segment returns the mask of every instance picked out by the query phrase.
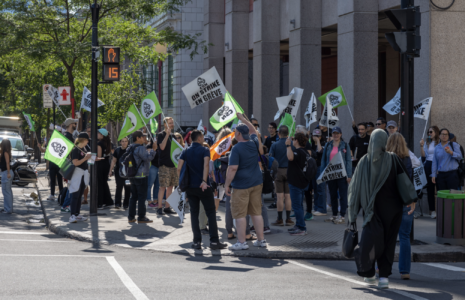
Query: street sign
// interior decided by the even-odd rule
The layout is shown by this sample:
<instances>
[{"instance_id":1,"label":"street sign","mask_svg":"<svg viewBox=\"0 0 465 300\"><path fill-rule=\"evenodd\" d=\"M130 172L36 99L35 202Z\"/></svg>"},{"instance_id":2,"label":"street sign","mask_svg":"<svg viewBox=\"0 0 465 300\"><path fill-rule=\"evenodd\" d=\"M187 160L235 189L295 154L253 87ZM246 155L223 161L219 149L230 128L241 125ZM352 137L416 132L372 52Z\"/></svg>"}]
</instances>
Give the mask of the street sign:
<instances>
[{"instance_id":1,"label":"street sign","mask_svg":"<svg viewBox=\"0 0 465 300\"><path fill-rule=\"evenodd\" d=\"M60 87L58 88L58 92L59 96L60 96L58 101L60 106L63 105L71 105L71 101L70 88L69 86L65 87Z\"/></svg>"},{"instance_id":2,"label":"street sign","mask_svg":"<svg viewBox=\"0 0 465 300\"><path fill-rule=\"evenodd\" d=\"M53 101L49 94L48 93L48 88L51 86L48 84L44 84L43 87L43 92L42 90L43 98L43 104L44 108L53 108Z\"/></svg>"}]
</instances>

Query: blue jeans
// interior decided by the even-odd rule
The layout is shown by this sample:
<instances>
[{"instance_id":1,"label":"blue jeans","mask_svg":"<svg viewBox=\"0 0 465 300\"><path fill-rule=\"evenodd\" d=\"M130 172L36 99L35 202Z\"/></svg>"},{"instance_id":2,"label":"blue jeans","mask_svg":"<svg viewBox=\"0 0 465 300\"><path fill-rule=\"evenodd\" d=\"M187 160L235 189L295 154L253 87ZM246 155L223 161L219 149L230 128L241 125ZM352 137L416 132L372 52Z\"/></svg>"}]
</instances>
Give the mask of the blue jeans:
<instances>
[{"instance_id":1,"label":"blue jeans","mask_svg":"<svg viewBox=\"0 0 465 300\"><path fill-rule=\"evenodd\" d=\"M326 186L325 182L322 183L318 185L317 183L317 179L321 174L321 168L318 168L317 173L317 174L313 180L314 198L314 210L319 212L322 213L327 213L326 196L326 191L325 186Z\"/></svg>"},{"instance_id":2,"label":"blue jeans","mask_svg":"<svg viewBox=\"0 0 465 300\"><path fill-rule=\"evenodd\" d=\"M147 177L138 177L130 179L131 185L131 196L129 201L128 220L134 220L136 213L136 204L138 201L138 220L143 219L146 215L146 203L145 203L147 196Z\"/></svg>"},{"instance_id":3,"label":"blue jeans","mask_svg":"<svg viewBox=\"0 0 465 300\"><path fill-rule=\"evenodd\" d=\"M157 200L158 199L158 195L160 184L159 185L158 167L152 165L149 170L148 182L147 197L147 201ZM153 198L151 198L151 191L153 185Z\"/></svg>"},{"instance_id":4,"label":"blue jeans","mask_svg":"<svg viewBox=\"0 0 465 300\"><path fill-rule=\"evenodd\" d=\"M327 181L329 190L331 197L331 204L332 208L333 216L338 216L338 207L340 202L341 209L340 212L341 217L345 217L346 212L348 204L348 188L347 177L338 179ZM340 200L338 204L338 195Z\"/></svg>"},{"instance_id":5,"label":"blue jeans","mask_svg":"<svg viewBox=\"0 0 465 300\"><path fill-rule=\"evenodd\" d=\"M2 192L4 200L4 208L7 213L12 213L13 211L13 200L12 183L14 176L14 174L12 170L10 170L10 179L8 179L8 171L6 170L1 172L1 180Z\"/></svg>"},{"instance_id":6,"label":"blue jeans","mask_svg":"<svg viewBox=\"0 0 465 300\"><path fill-rule=\"evenodd\" d=\"M290 197L296 220L296 225L299 229L304 230L306 230L306 224L304 218L303 200L305 199L305 192L308 188L308 184L306 188L302 189L299 188L288 183L290 192Z\"/></svg>"},{"instance_id":7,"label":"blue jeans","mask_svg":"<svg viewBox=\"0 0 465 300\"><path fill-rule=\"evenodd\" d=\"M63 203L62 209L63 208L65 208L70 205L71 201L71 197L68 189Z\"/></svg>"},{"instance_id":8,"label":"blue jeans","mask_svg":"<svg viewBox=\"0 0 465 300\"><path fill-rule=\"evenodd\" d=\"M401 274L410 274L411 262L411 251L410 236L414 214L408 215L410 208L405 206L403 209L402 222L399 231L400 250L399 257L399 270Z\"/></svg>"}]
</instances>

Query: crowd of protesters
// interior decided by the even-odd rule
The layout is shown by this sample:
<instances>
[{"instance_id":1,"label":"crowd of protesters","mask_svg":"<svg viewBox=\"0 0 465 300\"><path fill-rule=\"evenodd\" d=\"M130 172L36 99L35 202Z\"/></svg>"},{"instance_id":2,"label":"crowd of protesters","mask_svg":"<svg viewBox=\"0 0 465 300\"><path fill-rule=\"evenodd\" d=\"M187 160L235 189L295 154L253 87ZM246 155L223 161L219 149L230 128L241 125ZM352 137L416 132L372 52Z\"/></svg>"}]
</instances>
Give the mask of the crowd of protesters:
<instances>
[{"instance_id":1,"label":"crowd of protesters","mask_svg":"<svg viewBox=\"0 0 465 300\"><path fill-rule=\"evenodd\" d=\"M154 208L159 216L176 213L166 201L178 185L183 166L189 169L189 186L186 192L187 203L190 208L194 249L201 249L202 234L210 234L210 248L222 249L227 246L219 240L216 216L220 201L225 202L227 240L237 239L229 250L248 250L248 241L253 241L254 246L267 247L265 235L271 232L271 226L289 226L289 235L307 235L307 221L331 213L324 221L336 224L346 224L346 213L352 223L362 208L365 216L364 225L374 218L384 234L384 252L377 259L380 277L380 287L387 287L387 278L390 274L397 235L400 239L401 250L399 268L403 279L408 279L410 270L410 244L409 239L415 203L404 208L392 180L400 172L405 172L413 180L413 170L423 163L428 183L426 189L431 218L436 218L435 195L437 190L461 189L462 183L457 170L464 151L449 130L430 126L426 141L421 139L421 161L408 149L395 121L387 121L381 117L374 122L353 123L354 134L347 143L340 127L329 128L321 125L311 131L299 124L292 135L288 126L278 126L274 121L268 124L268 136L262 137L258 120L237 114L240 124L233 128L224 127L216 135L216 142L235 132L231 148L214 161L210 160L210 148L215 141L205 136L206 130L189 129L185 132L175 132L174 121L171 117L164 117L162 131L153 139L141 130L120 141L120 146L113 150L108 131L102 128L97 131L98 152L96 159L99 210L111 207L128 209L128 222L151 223L146 214L146 208ZM82 204L87 204L89 173L87 169L91 142L90 129L73 138L78 120L67 119L62 126L66 129L64 135L77 146L71 153L71 160L78 171L68 183L68 191L63 195L62 211L71 214L70 222L86 220L80 213L81 197L85 196ZM317 179L335 156L341 154L347 177L317 183ZM141 165L136 177L126 180L119 175L121 159L127 151L133 151L136 162ZM55 189L57 181L61 196L63 188L62 178L56 165L50 162L51 200L56 199ZM0 161L3 182L10 180L10 172L4 163L9 160L8 140L3 140ZM171 143L173 139L184 148L177 169L171 158ZM275 200L268 208L263 202L267 181L266 174L270 174L273 184L270 192ZM316 175L310 181L303 173L310 158L315 159ZM364 195L357 200L351 200L350 189L373 191L376 198ZM115 202L110 192L108 178L114 175L116 183ZM375 182L359 182L374 171L380 179ZM360 274L366 277L366 282L373 283L373 268ZM268 209L277 209L277 219L270 224ZM1 184L5 199L9 199L8 185ZM3 212L11 212L12 206L6 200ZM398 204L386 206L382 199L389 199ZM387 166L380 166L378 160L386 161ZM370 171L363 175L359 167ZM353 176L358 183L351 184Z\"/></svg>"}]
</instances>

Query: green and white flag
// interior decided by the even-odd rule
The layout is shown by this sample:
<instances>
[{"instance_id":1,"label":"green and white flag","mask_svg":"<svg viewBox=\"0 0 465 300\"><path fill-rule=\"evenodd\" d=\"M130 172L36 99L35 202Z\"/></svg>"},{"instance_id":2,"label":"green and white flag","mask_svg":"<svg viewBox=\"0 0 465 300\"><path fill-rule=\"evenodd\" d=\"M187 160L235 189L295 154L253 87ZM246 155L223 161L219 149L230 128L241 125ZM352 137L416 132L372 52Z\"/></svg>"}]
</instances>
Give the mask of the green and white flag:
<instances>
[{"instance_id":1,"label":"green and white flag","mask_svg":"<svg viewBox=\"0 0 465 300\"><path fill-rule=\"evenodd\" d=\"M283 125L287 126L289 130L289 136L294 136L296 127L296 125L292 116L291 114L285 113L286 114L282 117L278 126L278 128Z\"/></svg>"},{"instance_id":2,"label":"green and white flag","mask_svg":"<svg viewBox=\"0 0 465 300\"><path fill-rule=\"evenodd\" d=\"M156 95L154 91L153 91L145 97L141 104L141 108L140 110L141 116L144 121L146 124L150 122L150 120L162 113L162 110Z\"/></svg>"},{"instance_id":3,"label":"green and white flag","mask_svg":"<svg viewBox=\"0 0 465 300\"><path fill-rule=\"evenodd\" d=\"M210 123L214 129L219 130L224 126L232 121L237 118L236 113L244 113L243 109L240 106L231 95L228 91L225 96L225 100L223 106L218 109L210 119Z\"/></svg>"},{"instance_id":4,"label":"green and white flag","mask_svg":"<svg viewBox=\"0 0 465 300\"><path fill-rule=\"evenodd\" d=\"M57 130L54 130L47 147L44 158L49 161L54 163L61 168L65 161L67 157L74 147L73 143Z\"/></svg>"},{"instance_id":5,"label":"green and white flag","mask_svg":"<svg viewBox=\"0 0 465 300\"><path fill-rule=\"evenodd\" d=\"M23 114L30 129L30 131L35 132L35 130L34 126L35 122L33 121L31 116L29 115L31 114L27 114L23 112Z\"/></svg>"},{"instance_id":6,"label":"green and white flag","mask_svg":"<svg viewBox=\"0 0 465 300\"><path fill-rule=\"evenodd\" d=\"M158 127L158 123L155 118L151 118L153 119L150 119L150 125L151 133L154 135L152 136L156 136Z\"/></svg>"},{"instance_id":7,"label":"green and white flag","mask_svg":"<svg viewBox=\"0 0 465 300\"><path fill-rule=\"evenodd\" d=\"M173 139L171 140L170 155L171 159L176 168L178 167L178 162L182 152L184 148L175 140Z\"/></svg>"},{"instance_id":8,"label":"green and white flag","mask_svg":"<svg viewBox=\"0 0 465 300\"><path fill-rule=\"evenodd\" d=\"M118 140L119 141L125 137L126 137L144 126L144 123L135 105L131 105L126 115Z\"/></svg>"},{"instance_id":9,"label":"green and white flag","mask_svg":"<svg viewBox=\"0 0 465 300\"><path fill-rule=\"evenodd\" d=\"M343 91L342 86L340 86L319 97L318 100L324 105L326 105L326 99L328 98L333 109L342 106L347 105L347 101Z\"/></svg>"}]
</instances>

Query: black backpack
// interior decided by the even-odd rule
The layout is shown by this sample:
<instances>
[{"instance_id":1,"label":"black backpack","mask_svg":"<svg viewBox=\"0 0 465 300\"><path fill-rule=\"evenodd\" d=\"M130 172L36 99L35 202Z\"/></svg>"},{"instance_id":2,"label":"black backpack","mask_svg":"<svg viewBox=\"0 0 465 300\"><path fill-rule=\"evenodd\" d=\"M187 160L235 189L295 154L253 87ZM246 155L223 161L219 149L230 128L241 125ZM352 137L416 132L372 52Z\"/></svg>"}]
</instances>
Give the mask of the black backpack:
<instances>
[{"instance_id":1,"label":"black backpack","mask_svg":"<svg viewBox=\"0 0 465 300\"><path fill-rule=\"evenodd\" d=\"M465 177L465 162L463 156L458 162L458 167L457 171L459 179L462 182ZM450 142L451 148L453 152L454 150L453 143L455 142Z\"/></svg>"},{"instance_id":2,"label":"black backpack","mask_svg":"<svg viewBox=\"0 0 465 300\"><path fill-rule=\"evenodd\" d=\"M310 184L315 177L316 176L318 167L317 166L316 160L308 154L308 152L302 149L298 149L301 150L306 156L306 162L304 167L302 171L304 176L308 181Z\"/></svg>"},{"instance_id":3,"label":"black backpack","mask_svg":"<svg viewBox=\"0 0 465 300\"><path fill-rule=\"evenodd\" d=\"M263 183L262 194L268 194L273 192L274 185L270 170L268 168L268 161L264 161L259 151L258 146L255 142L254 140L253 142L257 148L259 158L262 164L263 172L262 170L263 179Z\"/></svg>"},{"instance_id":4,"label":"black backpack","mask_svg":"<svg viewBox=\"0 0 465 300\"><path fill-rule=\"evenodd\" d=\"M139 146L131 147L128 152L127 150L120 159L120 163L119 174L121 178L131 178L135 177L141 164L142 164L142 160L138 166L136 163L136 161L134 156L134 152L136 148L144 145L137 145Z\"/></svg>"}]
</instances>

